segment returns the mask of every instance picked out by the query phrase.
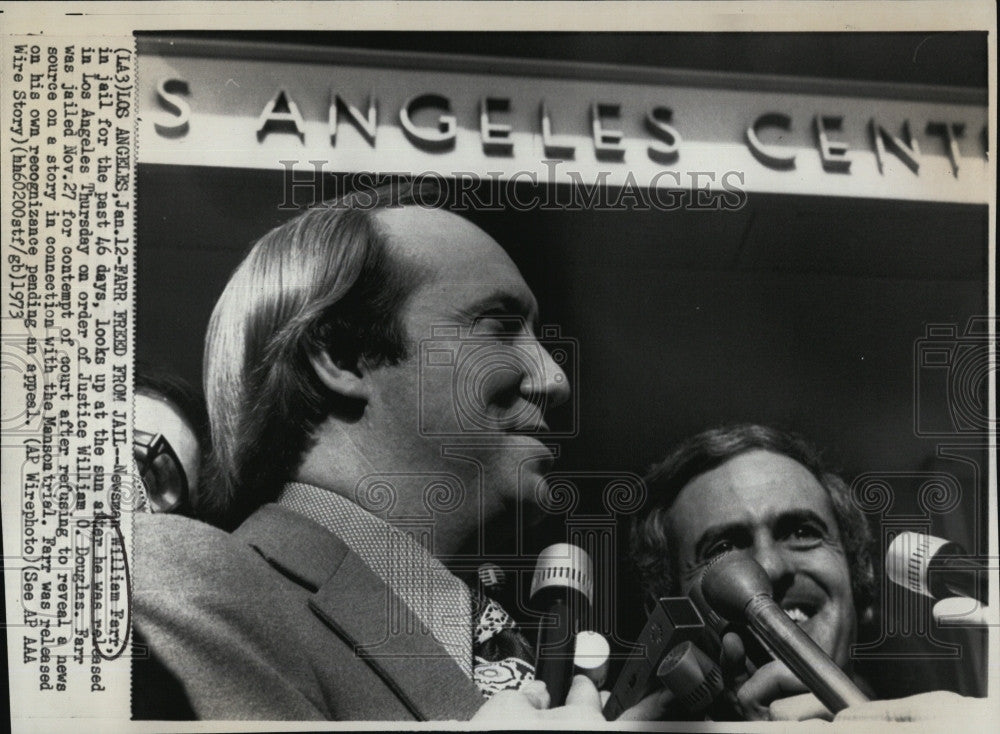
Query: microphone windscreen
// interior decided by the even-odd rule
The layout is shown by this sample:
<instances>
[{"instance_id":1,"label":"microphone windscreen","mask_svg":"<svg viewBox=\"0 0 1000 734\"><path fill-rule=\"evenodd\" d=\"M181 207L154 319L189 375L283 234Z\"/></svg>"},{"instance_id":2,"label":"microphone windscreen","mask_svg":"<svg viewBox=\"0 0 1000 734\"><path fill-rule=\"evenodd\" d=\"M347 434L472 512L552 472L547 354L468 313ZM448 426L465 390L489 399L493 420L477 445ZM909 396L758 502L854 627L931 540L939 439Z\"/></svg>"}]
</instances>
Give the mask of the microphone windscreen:
<instances>
[{"instance_id":1,"label":"microphone windscreen","mask_svg":"<svg viewBox=\"0 0 1000 734\"><path fill-rule=\"evenodd\" d=\"M668 653L658 667L657 674L661 681L675 696L680 703L690 712L696 713L706 709L722 691L724 686L722 673L718 665L714 662L691 641L686 641L679 644Z\"/></svg>"},{"instance_id":2,"label":"microphone windscreen","mask_svg":"<svg viewBox=\"0 0 1000 734\"><path fill-rule=\"evenodd\" d=\"M960 547L949 541L926 534L907 531L901 533L892 541L886 554L885 564L888 577L896 584L919 594L934 598L928 580L928 572L931 562L941 551L962 553Z\"/></svg>"},{"instance_id":3,"label":"microphone windscreen","mask_svg":"<svg viewBox=\"0 0 1000 734\"><path fill-rule=\"evenodd\" d=\"M588 553L578 546L566 543L559 543L548 546L539 554L531 583L530 594L532 598L547 589L573 589L584 595L589 604L593 602L593 573L592 562Z\"/></svg>"},{"instance_id":4,"label":"microphone windscreen","mask_svg":"<svg viewBox=\"0 0 1000 734\"><path fill-rule=\"evenodd\" d=\"M720 616L733 622L741 622L744 618L744 609L750 600L762 594L770 596L773 590L771 582L763 568L751 558L740 553L730 552L718 556L710 561L703 572L700 585L706 601Z\"/></svg>"},{"instance_id":5,"label":"microphone windscreen","mask_svg":"<svg viewBox=\"0 0 1000 734\"><path fill-rule=\"evenodd\" d=\"M936 602L932 609L932 616L935 622L944 627L975 627L998 626L997 619L990 619L990 608L973 599L966 597L949 597Z\"/></svg>"},{"instance_id":6,"label":"microphone windscreen","mask_svg":"<svg viewBox=\"0 0 1000 734\"><path fill-rule=\"evenodd\" d=\"M603 685L606 679L610 661L610 645L602 634L591 631L582 631L576 634L574 658L574 673L586 676L599 688Z\"/></svg>"}]
</instances>

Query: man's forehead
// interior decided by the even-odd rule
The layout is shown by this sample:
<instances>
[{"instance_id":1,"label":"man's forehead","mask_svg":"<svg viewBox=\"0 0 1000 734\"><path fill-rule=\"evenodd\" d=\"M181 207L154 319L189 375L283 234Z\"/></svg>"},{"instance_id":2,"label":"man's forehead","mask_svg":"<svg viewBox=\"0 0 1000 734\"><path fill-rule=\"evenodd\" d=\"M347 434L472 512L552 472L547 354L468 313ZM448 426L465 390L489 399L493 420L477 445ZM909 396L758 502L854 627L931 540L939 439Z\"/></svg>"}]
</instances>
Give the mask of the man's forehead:
<instances>
[{"instance_id":1,"label":"man's forehead","mask_svg":"<svg viewBox=\"0 0 1000 734\"><path fill-rule=\"evenodd\" d=\"M500 245L476 225L450 212L411 206L379 211L376 216L393 256L399 258L402 263L419 269L422 273L423 289L452 291L459 285L465 293L463 300L514 300L533 307L534 297L514 263Z\"/></svg>"},{"instance_id":2,"label":"man's forehead","mask_svg":"<svg viewBox=\"0 0 1000 734\"><path fill-rule=\"evenodd\" d=\"M811 511L821 516L832 516L832 505L827 491L809 470L790 457L765 451L754 451L739 455L716 468L695 477L680 491L671 509L670 515L677 530L700 528L721 523L764 523L790 512Z\"/></svg>"},{"instance_id":3,"label":"man's forehead","mask_svg":"<svg viewBox=\"0 0 1000 734\"><path fill-rule=\"evenodd\" d=\"M401 255L429 262L450 260L464 254L493 258L510 262L503 250L488 234L471 222L451 212L417 206L405 206L382 209L375 213L375 217L390 247Z\"/></svg>"},{"instance_id":4,"label":"man's forehead","mask_svg":"<svg viewBox=\"0 0 1000 734\"><path fill-rule=\"evenodd\" d=\"M179 427L192 432L181 412L171 401L164 396L144 390L138 390L134 398L136 421L137 425L143 430L149 431L152 426L157 433L164 424L173 427Z\"/></svg>"}]
</instances>

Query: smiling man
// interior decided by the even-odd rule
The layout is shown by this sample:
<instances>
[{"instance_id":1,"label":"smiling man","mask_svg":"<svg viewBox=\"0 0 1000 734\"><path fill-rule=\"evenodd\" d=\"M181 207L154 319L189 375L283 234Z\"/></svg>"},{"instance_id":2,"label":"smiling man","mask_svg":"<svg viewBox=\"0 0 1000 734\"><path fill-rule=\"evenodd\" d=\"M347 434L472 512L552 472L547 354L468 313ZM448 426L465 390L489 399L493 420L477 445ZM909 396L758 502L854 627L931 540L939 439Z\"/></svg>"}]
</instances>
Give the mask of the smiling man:
<instances>
[{"instance_id":1,"label":"smiling man","mask_svg":"<svg viewBox=\"0 0 1000 734\"><path fill-rule=\"evenodd\" d=\"M533 674L529 651L506 612L468 587L443 564L471 544L480 546L519 501L534 498L554 455L534 434L545 430L544 412L569 398L567 377L535 337L536 299L503 249L479 228L451 213L419 207L419 191L361 191L332 204L307 211L261 238L232 275L212 315L205 349L205 381L213 441L213 467L196 509L235 529L232 533L187 518L153 515L136 523L135 627L161 667L178 682L195 718L436 720L535 712L545 721L557 716L602 722L598 692L585 678L577 679L565 706L549 710ZM420 344L443 330L453 335L453 370L427 369ZM489 346L486 362L464 370L461 345L473 336ZM468 397L477 411L474 431L463 429L456 403Z\"/></svg>"},{"instance_id":2,"label":"smiling man","mask_svg":"<svg viewBox=\"0 0 1000 734\"><path fill-rule=\"evenodd\" d=\"M709 560L729 550L749 550L770 578L778 604L841 666L849 663L849 647L855 639L857 621L847 557L830 495L815 475L793 458L758 448L739 455L691 480L675 502L668 523L668 531L678 542L677 566L683 594L687 592Z\"/></svg>"},{"instance_id":3,"label":"smiling man","mask_svg":"<svg viewBox=\"0 0 1000 734\"><path fill-rule=\"evenodd\" d=\"M775 601L843 668L851 671L850 646L855 642L859 620L871 614L873 580L869 531L862 513L852 504L847 487L839 478L824 471L816 451L797 437L761 426L745 425L708 431L683 442L646 477L653 505L633 533L633 554L647 590L660 597L687 593L709 560L728 551L748 552L764 569L773 585ZM748 719L771 718L770 702L806 690L781 664L769 664L749 674L741 645L734 635L724 640L725 668L731 702L741 716Z\"/></svg>"},{"instance_id":4,"label":"smiling man","mask_svg":"<svg viewBox=\"0 0 1000 734\"><path fill-rule=\"evenodd\" d=\"M874 583L871 555L871 535L865 517L853 502L846 483L824 469L817 451L797 436L759 425L740 425L703 432L679 444L646 478L650 499L647 511L632 527L632 555L645 589L655 597L688 594L708 562L726 552L746 553L762 567L772 583L774 601L843 669L852 675L851 645L855 644L859 623L871 619ZM743 641L736 632L727 632L722 641L721 665L725 685L721 704L710 710L719 717L763 720L831 718L831 714L782 662L772 660L757 667L748 658ZM932 691L903 698L855 704L837 713L836 720L914 721L996 716L990 702L945 691ZM870 693L866 683L854 677L860 688Z\"/></svg>"}]
</instances>

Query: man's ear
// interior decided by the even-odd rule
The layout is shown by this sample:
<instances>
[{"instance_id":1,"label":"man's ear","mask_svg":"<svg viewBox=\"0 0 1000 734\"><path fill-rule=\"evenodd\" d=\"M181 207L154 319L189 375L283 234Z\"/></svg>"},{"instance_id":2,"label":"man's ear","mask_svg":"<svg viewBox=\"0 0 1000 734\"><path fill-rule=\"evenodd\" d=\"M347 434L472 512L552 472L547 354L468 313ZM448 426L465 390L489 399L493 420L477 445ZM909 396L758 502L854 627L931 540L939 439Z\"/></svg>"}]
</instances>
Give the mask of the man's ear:
<instances>
[{"instance_id":1,"label":"man's ear","mask_svg":"<svg viewBox=\"0 0 1000 734\"><path fill-rule=\"evenodd\" d=\"M319 350L309 355L310 362L319 380L332 392L345 398L367 402L370 397L369 384L362 371L341 366L324 350Z\"/></svg>"}]
</instances>

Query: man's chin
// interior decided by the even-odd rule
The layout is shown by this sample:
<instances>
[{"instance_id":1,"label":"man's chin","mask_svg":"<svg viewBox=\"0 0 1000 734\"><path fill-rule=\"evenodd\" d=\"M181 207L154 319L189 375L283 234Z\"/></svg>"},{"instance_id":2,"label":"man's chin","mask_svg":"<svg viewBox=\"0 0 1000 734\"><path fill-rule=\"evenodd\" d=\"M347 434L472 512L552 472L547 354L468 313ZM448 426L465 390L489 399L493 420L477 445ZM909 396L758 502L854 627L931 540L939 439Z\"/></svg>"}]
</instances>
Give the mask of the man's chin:
<instances>
[{"instance_id":1,"label":"man's chin","mask_svg":"<svg viewBox=\"0 0 1000 734\"><path fill-rule=\"evenodd\" d=\"M544 442L537 437L525 435L508 435L505 439L508 445L513 447L513 453L509 458L515 458L517 464L515 473L517 484L516 495L521 504L531 507L538 505L544 508L552 503L548 500L552 493L546 478L551 471L558 455L558 447Z\"/></svg>"},{"instance_id":2,"label":"man's chin","mask_svg":"<svg viewBox=\"0 0 1000 734\"><path fill-rule=\"evenodd\" d=\"M547 482L544 477L546 472L541 468L536 469L522 464L521 470L518 474L518 484L517 491L512 495L507 495L509 501L505 503L507 512L519 522L523 522L528 528L534 528L543 522L548 515L543 509L548 503L549 490Z\"/></svg>"}]
</instances>

